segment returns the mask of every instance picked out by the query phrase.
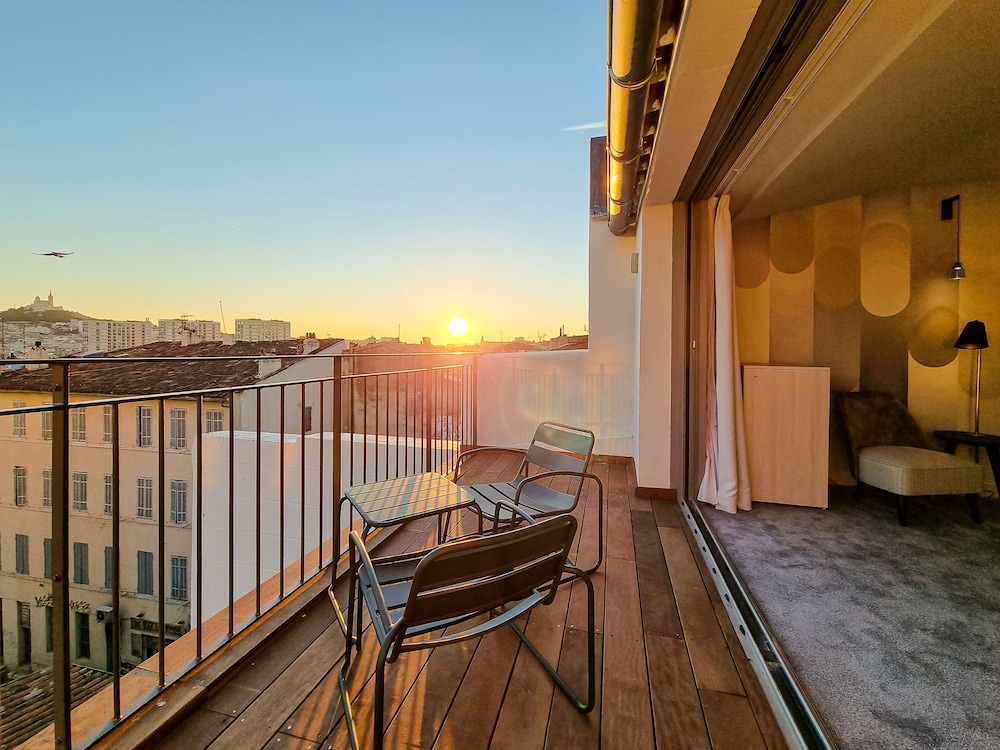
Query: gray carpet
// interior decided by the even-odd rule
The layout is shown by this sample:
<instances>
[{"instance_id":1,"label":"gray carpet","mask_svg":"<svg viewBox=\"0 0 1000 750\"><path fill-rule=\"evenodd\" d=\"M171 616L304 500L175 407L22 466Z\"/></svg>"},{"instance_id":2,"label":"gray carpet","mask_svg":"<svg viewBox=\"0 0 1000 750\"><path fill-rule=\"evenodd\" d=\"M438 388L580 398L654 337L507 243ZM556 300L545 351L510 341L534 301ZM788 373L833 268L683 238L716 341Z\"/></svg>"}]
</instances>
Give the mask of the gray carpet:
<instances>
[{"instance_id":1,"label":"gray carpet","mask_svg":"<svg viewBox=\"0 0 1000 750\"><path fill-rule=\"evenodd\" d=\"M732 516L702 505L702 511L732 560L798 678L844 748L1000 748L1000 503L994 498L981 500L982 524L973 524L963 497L910 501L909 527L899 527L894 499L870 489L859 503L852 499L853 488L833 487L828 511L758 503L751 512Z\"/></svg>"}]
</instances>

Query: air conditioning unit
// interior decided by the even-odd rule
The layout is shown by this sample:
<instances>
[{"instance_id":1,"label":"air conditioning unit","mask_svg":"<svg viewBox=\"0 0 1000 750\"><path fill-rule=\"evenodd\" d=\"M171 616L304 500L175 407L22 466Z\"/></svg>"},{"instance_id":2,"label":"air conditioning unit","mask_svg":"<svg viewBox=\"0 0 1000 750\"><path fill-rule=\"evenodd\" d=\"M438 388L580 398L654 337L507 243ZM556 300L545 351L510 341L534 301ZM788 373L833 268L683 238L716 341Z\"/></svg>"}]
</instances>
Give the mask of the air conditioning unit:
<instances>
[{"instance_id":1,"label":"air conditioning unit","mask_svg":"<svg viewBox=\"0 0 1000 750\"><path fill-rule=\"evenodd\" d=\"M103 622L112 615L114 611L112 606L103 605L96 608L96 618L98 622Z\"/></svg>"}]
</instances>

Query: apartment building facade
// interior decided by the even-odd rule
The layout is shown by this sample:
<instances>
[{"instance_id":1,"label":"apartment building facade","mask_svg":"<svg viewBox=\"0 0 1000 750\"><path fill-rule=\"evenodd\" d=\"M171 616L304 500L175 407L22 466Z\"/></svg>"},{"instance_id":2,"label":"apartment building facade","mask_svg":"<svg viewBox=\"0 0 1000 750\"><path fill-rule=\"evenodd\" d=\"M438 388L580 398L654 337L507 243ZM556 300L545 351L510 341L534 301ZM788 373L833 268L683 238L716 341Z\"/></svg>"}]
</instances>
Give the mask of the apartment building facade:
<instances>
[{"instance_id":1,"label":"apartment building facade","mask_svg":"<svg viewBox=\"0 0 1000 750\"><path fill-rule=\"evenodd\" d=\"M81 332L87 336L87 350L92 351L110 351L134 347L155 341L158 337L158 328L148 320L142 321L88 320L80 322Z\"/></svg>"},{"instance_id":2,"label":"apartment building facade","mask_svg":"<svg viewBox=\"0 0 1000 750\"><path fill-rule=\"evenodd\" d=\"M241 319L237 318L235 323L236 327L235 337L239 341L255 342L266 341L279 341L291 339L291 321L274 320L265 320L253 318L249 319Z\"/></svg>"},{"instance_id":3,"label":"apartment building facade","mask_svg":"<svg viewBox=\"0 0 1000 750\"><path fill-rule=\"evenodd\" d=\"M196 435L230 430L231 401L206 395L199 425L196 399L183 398L71 407L69 431L70 470L68 496L72 561L71 606L73 617L70 639L74 663L106 670L112 666L112 617L121 619L121 661L127 669L157 653L159 645L159 570L164 565L164 628L168 644L189 630L193 596L193 510L197 507L194 450ZM52 553L52 412L33 412L0 417L0 661L10 673L51 663L53 643L51 597ZM193 391L224 385L234 387L281 382L290 368L310 366L302 357L326 350L339 351L342 341L289 340L270 344L267 352L290 358L265 361L235 359L264 353L259 344L208 342L198 344L156 343L130 349L90 364L85 357L72 367L70 403L94 402L124 396ZM0 409L32 409L52 402L51 371L47 368L0 372ZM120 523L119 568L121 595L118 612L113 609L112 590L114 567L113 530ZM178 358L178 362L116 363L107 359ZM280 409L280 399L269 395L262 400L264 411ZM159 556L160 507L164 529L163 557ZM117 443L113 428L115 407L119 410ZM117 516L113 504L116 485L120 501ZM163 421L162 474L160 436L161 412ZM261 413L261 421L279 422ZM205 358L192 368L192 358ZM117 478L113 467L117 451Z\"/></svg>"}]
</instances>

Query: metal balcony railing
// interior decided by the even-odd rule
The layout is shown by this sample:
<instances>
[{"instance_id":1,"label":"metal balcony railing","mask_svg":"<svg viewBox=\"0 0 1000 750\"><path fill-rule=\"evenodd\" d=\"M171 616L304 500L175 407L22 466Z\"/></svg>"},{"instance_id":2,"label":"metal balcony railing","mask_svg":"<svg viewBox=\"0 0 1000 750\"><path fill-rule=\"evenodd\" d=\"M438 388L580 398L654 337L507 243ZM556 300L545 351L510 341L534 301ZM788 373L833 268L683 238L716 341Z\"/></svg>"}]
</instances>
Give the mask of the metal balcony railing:
<instances>
[{"instance_id":1,"label":"metal balcony railing","mask_svg":"<svg viewBox=\"0 0 1000 750\"><path fill-rule=\"evenodd\" d=\"M477 443L477 355L368 355L315 353L306 357L86 358L0 362L4 365L41 366L48 375L48 392L10 391L0 384L0 463L14 466L13 494L0 489L0 512L8 515L41 508L50 512L43 576L29 562L30 539L24 543L25 564L3 565L0 574L15 584L28 582L51 586L46 623L54 680L52 704L54 743L65 748L94 740L154 699L157 694L336 561L344 544L339 501L345 486L437 469L447 471L460 448ZM138 376L168 362L195 368L234 360L253 360L262 366L258 382L130 395L81 392L82 374L103 367L125 368ZM83 653L106 653L112 696L102 725L73 728L70 669ZM105 544L105 578L80 573L89 566L84 538ZM265 371L307 359L314 364L310 376L281 382ZM105 473L104 506L87 502L88 470ZM136 663L123 655L135 657L150 677L148 687L122 689ZM106 630L105 652L90 647L91 610ZM21 606L12 603L1 611L5 627L21 617ZM128 556L137 549L135 577ZM87 647L80 648L85 615ZM31 628L27 648L31 665Z\"/></svg>"}]
</instances>

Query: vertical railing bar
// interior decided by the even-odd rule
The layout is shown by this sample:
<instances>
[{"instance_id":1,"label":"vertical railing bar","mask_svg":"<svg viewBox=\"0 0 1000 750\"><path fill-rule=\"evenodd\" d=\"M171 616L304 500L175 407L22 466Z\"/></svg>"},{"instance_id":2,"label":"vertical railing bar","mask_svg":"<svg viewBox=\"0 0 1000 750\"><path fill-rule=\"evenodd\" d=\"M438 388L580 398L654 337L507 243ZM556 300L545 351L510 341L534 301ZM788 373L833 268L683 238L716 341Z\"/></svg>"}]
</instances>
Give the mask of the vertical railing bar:
<instances>
[{"instance_id":1,"label":"vertical railing bar","mask_svg":"<svg viewBox=\"0 0 1000 750\"><path fill-rule=\"evenodd\" d=\"M328 381L324 380L319 383L319 432L318 449L319 453L317 482L318 488L318 550L317 554L318 560L318 570L322 570L324 563L323 545L324 541L324 494L325 482L324 478L325 438L325 388Z\"/></svg>"},{"instance_id":2,"label":"vertical railing bar","mask_svg":"<svg viewBox=\"0 0 1000 750\"><path fill-rule=\"evenodd\" d=\"M165 552L166 554L165 535L165 415L166 402L164 398L158 398L158 444L157 449L158 471L158 506L157 510L158 554L158 625L157 632L159 649L158 654L158 679L160 688L165 687L165 661L166 633L165 629L166 575Z\"/></svg>"},{"instance_id":3,"label":"vertical railing bar","mask_svg":"<svg viewBox=\"0 0 1000 750\"><path fill-rule=\"evenodd\" d=\"M373 445L374 459L374 481L379 481L379 441L380 401L379 397L380 381L381 377L377 372L374 378L375 382L375 415L374 434L375 440Z\"/></svg>"},{"instance_id":4,"label":"vertical railing bar","mask_svg":"<svg viewBox=\"0 0 1000 750\"><path fill-rule=\"evenodd\" d=\"M400 414L400 402L399 404L400 391L399 386L400 376L398 372L395 376L395 423L394 428L396 448L395 455L395 475L399 477L400 442L399 420Z\"/></svg>"},{"instance_id":5,"label":"vertical railing bar","mask_svg":"<svg viewBox=\"0 0 1000 750\"><path fill-rule=\"evenodd\" d=\"M259 386L255 391L256 410L255 461L255 608L255 615L258 619L261 614L261 550L262 544L261 521L261 500L262 494L261 485L262 431L262 390Z\"/></svg>"},{"instance_id":6,"label":"vertical railing bar","mask_svg":"<svg viewBox=\"0 0 1000 750\"><path fill-rule=\"evenodd\" d=\"M376 446L378 446L378 438L383 437L383 432L385 437L383 456L383 479L389 479L389 376L385 373L382 378L385 393L384 406L381 417L376 420Z\"/></svg>"},{"instance_id":7,"label":"vertical railing bar","mask_svg":"<svg viewBox=\"0 0 1000 750\"><path fill-rule=\"evenodd\" d=\"M349 382L349 457L350 461L349 472L349 485L355 485L355 447L354 443L355 417L355 410L354 406L355 400L355 380L353 377ZM356 366L356 359L352 359L352 365Z\"/></svg>"},{"instance_id":8,"label":"vertical railing bar","mask_svg":"<svg viewBox=\"0 0 1000 750\"><path fill-rule=\"evenodd\" d=\"M305 420L306 398L306 385L303 381L300 385L300 567L300 573L299 584L303 583L305 579L305 527L306 505L306 439Z\"/></svg>"},{"instance_id":9,"label":"vertical railing bar","mask_svg":"<svg viewBox=\"0 0 1000 750\"><path fill-rule=\"evenodd\" d=\"M120 405L116 402L112 407L112 562L111 578L112 588L112 665L114 685L113 692L113 721L116 723L122 720L121 701L121 620L120 613L121 591L120 562L121 538L121 487Z\"/></svg>"},{"instance_id":10,"label":"vertical railing bar","mask_svg":"<svg viewBox=\"0 0 1000 750\"><path fill-rule=\"evenodd\" d=\"M472 418L472 445L478 447L479 443L478 438L478 386L479 378L478 369L479 371L480 358L479 354L474 354L473 359L472 386L471 390L472 396L472 402L470 405L470 411Z\"/></svg>"},{"instance_id":11,"label":"vertical railing bar","mask_svg":"<svg viewBox=\"0 0 1000 750\"><path fill-rule=\"evenodd\" d=\"M69 616L69 511L68 507L69 487L69 365L53 362L51 376L53 396L52 433L52 524L53 658L53 692L54 730L56 746L72 748Z\"/></svg>"},{"instance_id":12,"label":"vertical railing bar","mask_svg":"<svg viewBox=\"0 0 1000 750\"><path fill-rule=\"evenodd\" d=\"M230 395L230 414L228 436L228 491L227 524L228 541L227 550L228 555L227 578L228 603L227 614L227 630L228 638L232 639L235 633L235 582L234 578L235 544L234 514L235 510L235 407L234 394Z\"/></svg>"},{"instance_id":13,"label":"vertical railing bar","mask_svg":"<svg viewBox=\"0 0 1000 750\"><path fill-rule=\"evenodd\" d=\"M285 468L284 451L285 429L285 407L286 403L285 392L285 384L279 386L280 393L279 406L279 504L279 552L278 567L279 589L279 601L284 601L284 563L285 557L284 553L285 539Z\"/></svg>"},{"instance_id":14,"label":"vertical railing bar","mask_svg":"<svg viewBox=\"0 0 1000 750\"><path fill-rule=\"evenodd\" d=\"M197 617L195 624L196 630L196 661L200 662L203 657L203 630L202 623L204 619L202 590L204 578L203 573L204 562L203 551L203 525L204 521L203 506L204 478L203 446L204 422L204 394L199 394L196 409L197 414L196 447L197 457L196 461L195 494L192 511L196 530L195 541L197 564L195 602Z\"/></svg>"},{"instance_id":15,"label":"vertical railing bar","mask_svg":"<svg viewBox=\"0 0 1000 750\"><path fill-rule=\"evenodd\" d=\"M363 412L362 425L363 431L362 454L362 460L363 464L362 471L362 483L367 483L367 460L368 414L367 389L369 377L366 373L362 380L362 402Z\"/></svg>"},{"instance_id":16,"label":"vertical railing bar","mask_svg":"<svg viewBox=\"0 0 1000 750\"><path fill-rule=\"evenodd\" d=\"M404 429L406 436L403 452L404 462L404 473L409 476L409 457L411 449L410 420L410 375L408 371L405 375L404 390L405 394L404 409Z\"/></svg>"},{"instance_id":17,"label":"vertical railing bar","mask_svg":"<svg viewBox=\"0 0 1000 750\"><path fill-rule=\"evenodd\" d=\"M332 473L333 528L332 537L333 557L331 567L333 580L336 580L336 572L340 557L341 496L342 448L343 391L342 384L342 369L343 359L338 357L334 359L333 403L333 434L332 457L333 462Z\"/></svg>"}]
</instances>

